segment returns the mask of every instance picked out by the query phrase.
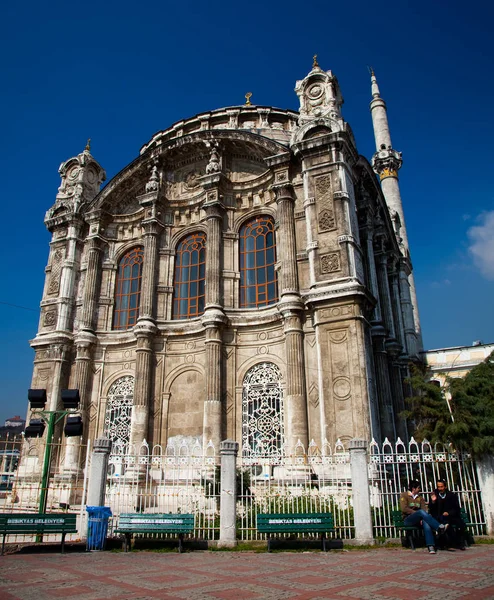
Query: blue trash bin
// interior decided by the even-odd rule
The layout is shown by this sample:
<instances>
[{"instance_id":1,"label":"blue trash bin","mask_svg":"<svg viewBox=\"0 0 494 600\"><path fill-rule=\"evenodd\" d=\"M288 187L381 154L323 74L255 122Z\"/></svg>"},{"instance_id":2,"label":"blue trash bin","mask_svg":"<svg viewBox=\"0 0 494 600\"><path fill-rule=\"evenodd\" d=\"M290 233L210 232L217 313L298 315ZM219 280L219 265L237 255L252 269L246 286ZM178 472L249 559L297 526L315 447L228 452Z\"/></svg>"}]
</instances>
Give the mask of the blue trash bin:
<instances>
[{"instance_id":1,"label":"blue trash bin","mask_svg":"<svg viewBox=\"0 0 494 600\"><path fill-rule=\"evenodd\" d=\"M93 550L104 550L105 546L108 528L108 521L112 513L110 507L98 506L87 506L86 508L88 515L87 548L88 551Z\"/></svg>"}]
</instances>

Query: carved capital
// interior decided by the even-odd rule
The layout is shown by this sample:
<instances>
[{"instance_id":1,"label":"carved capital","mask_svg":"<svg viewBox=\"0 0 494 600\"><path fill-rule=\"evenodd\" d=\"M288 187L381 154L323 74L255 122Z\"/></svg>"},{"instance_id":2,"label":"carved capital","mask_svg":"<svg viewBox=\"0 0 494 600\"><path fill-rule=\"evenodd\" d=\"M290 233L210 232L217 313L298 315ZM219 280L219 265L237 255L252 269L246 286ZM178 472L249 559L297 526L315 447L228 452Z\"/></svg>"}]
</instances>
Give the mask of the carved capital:
<instances>
[{"instance_id":1,"label":"carved capital","mask_svg":"<svg viewBox=\"0 0 494 600\"><path fill-rule=\"evenodd\" d=\"M285 183L273 184L270 188L275 194L276 198L276 202L286 201L290 201L295 202L295 196L292 184L288 182Z\"/></svg>"},{"instance_id":2,"label":"carved capital","mask_svg":"<svg viewBox=\"0 0 494 600\"><path fill-rule=\"evenodd\" d=\"M389 147L390 148L383 148L375 153L372 159L372 165L374 170L380 177L381 181L388 177L398 177L398 171L402 165L402 153L395 150Z\"/></svg>"}]
</instances>

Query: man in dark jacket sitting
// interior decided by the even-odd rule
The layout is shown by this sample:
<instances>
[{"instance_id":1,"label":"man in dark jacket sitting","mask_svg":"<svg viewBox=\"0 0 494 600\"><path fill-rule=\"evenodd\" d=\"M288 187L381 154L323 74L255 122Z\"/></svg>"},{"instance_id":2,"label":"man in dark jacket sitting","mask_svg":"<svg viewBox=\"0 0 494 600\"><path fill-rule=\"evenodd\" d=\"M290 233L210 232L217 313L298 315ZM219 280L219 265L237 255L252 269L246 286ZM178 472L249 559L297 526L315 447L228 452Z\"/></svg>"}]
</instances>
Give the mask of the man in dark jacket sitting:
<instances>
[{"instance_id":1,"label":"man in dark jacket sitting","mask_svg":"<svg viewBox=\"0 0 494 600\"><path fill-rule=\"evenodd\" d=\"M467 548L466 541L466 528L461 515L459 501L457 495L447 489L447 484L444 479L440 479L437 483L437 487L430 496L429 509L431 515L439 522L453 526L448 532L448 537L451 542L462 550Z\"/></svg>"},{"instance_id":2,"label":"man in dark jacket sitting","mask_svg":"<svg viewBox=\"0 0 494 600\"><path fill-rule=\"evenodd\" d=\"M399 501L402 514L405 526L422 526L427 546L430 554L436 554L434 543L434 539L433 530L441 534L445 532L449 525L440 523L427 512L427 506L424 499L420 494L420 482L416 480L409 481L408 491L401 493Z\"/></svg>"}]
</instances>

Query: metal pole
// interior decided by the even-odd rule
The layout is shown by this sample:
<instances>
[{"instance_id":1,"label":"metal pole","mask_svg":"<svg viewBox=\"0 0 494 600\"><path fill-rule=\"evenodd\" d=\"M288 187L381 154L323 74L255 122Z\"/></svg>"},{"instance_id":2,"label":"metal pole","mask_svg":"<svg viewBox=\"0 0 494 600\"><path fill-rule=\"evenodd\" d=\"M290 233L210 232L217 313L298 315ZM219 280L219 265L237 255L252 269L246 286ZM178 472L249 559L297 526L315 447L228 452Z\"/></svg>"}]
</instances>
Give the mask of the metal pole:
<instances>
[{"instance_id":1,"label":"metal pole","mask_svg":"<svg viewBox=\"0 0 494 600\"><path fill-rule=\"evenodd\" d=\"M52 439L53 438L55 421L57 415L57 411L49 412L48 426L45 449L43 470L38 513L45 513L46 509L48 488L51 461Z\"/></svg>"}]
</instances>

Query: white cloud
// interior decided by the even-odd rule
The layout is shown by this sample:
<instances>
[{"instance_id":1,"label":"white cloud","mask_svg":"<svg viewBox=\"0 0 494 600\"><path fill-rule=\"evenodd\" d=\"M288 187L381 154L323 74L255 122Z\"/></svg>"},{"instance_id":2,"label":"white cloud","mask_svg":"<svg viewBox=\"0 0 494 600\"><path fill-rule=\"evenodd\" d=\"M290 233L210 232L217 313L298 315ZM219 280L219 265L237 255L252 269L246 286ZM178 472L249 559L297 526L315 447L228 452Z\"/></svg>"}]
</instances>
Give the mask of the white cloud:
<instances>
[{"instance_id":1,"label":"white cloud","mask_svg":"<svg viewBox=\"0 0 494 600\"><path fill-rule=\"evenodd\" d=\"M470 240L470 244L468 249L473 259L475 265L486 279L490 280L494 280L494 210L482 213L478 218L479 225L472 226L468 229L467 234Z\"/></svg>"}]
</instances>

